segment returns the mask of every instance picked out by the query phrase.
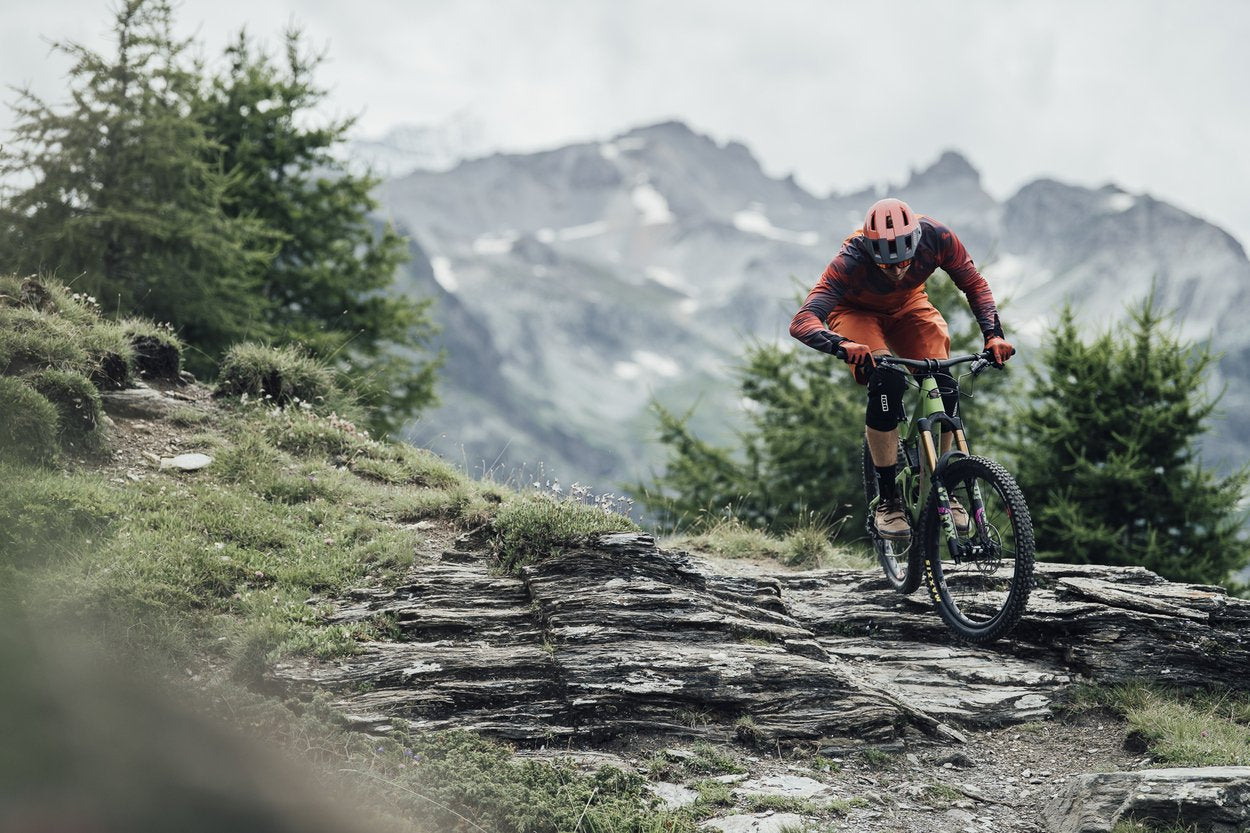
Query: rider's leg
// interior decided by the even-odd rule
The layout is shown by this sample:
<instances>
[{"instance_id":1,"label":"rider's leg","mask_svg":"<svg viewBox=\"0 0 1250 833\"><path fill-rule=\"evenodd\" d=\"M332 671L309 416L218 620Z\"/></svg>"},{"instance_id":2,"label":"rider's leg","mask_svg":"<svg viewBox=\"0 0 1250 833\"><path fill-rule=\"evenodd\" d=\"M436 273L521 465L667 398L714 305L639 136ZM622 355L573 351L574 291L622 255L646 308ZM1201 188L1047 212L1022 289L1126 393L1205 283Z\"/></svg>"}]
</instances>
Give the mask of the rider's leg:
<instances>
[{"instance_id":1,"label":"rider's leg","mask_svg":"<svg viewBox=\"0 0 1250 833\"><path fill-rule=\"evenodd\" d=\"M891 367L876 367L868 374L866 420L865 436L876 473L878 492L883 502L896 500L896 468L898 436L898 425L902 415L902 399L906 389L907 381L903 372Z\"/></svg>"},{"instance_id":2,"label":"rider's leg","mask_svg":"<svg viewBox=\"0 0 1250 833\"><path fill-rule=\"evenodd\" d=\"M871 458L875 467L893 466L897 459L899 434L897 427L889 431L881 431L866 426L865 433Z\"/></svg>"}]
</instances>

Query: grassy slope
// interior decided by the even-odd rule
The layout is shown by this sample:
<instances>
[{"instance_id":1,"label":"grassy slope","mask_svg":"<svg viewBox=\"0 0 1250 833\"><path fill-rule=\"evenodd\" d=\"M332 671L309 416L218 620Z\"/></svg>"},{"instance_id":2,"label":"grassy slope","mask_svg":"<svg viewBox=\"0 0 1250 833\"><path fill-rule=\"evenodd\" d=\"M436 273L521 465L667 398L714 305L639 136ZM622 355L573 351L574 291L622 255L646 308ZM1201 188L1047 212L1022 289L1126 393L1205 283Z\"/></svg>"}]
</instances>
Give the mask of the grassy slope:
<instances>
[{"instance_id":1,"label":"grassy slope","mask_svg":"<svg viewBox=\"0 0 1250 833\"><path fill-rule=\"evenodd\" d=\"M288 819L290 801L248 787L289 769L302 807L342 792L365 829L436 830L689 830L724 802L711 789L694 807L676 813L655 809L637 776L610 769L587 775L568 765L517 761L505 747L464 734L399 734L381 741L342 731L325 703L283 704L253 691L265 665L286 654L341 656L380 634L374 627L329 625L309 598L329 598L352 587L396 582L413 563L435 554L421 540L440 533L444 538L489 523L501 565L515 567L583 534L632 526L586 497L525 493L472 479L423 449L372 440L334 412L334 395L277 408L264 398L188 406L169 421L182 435L180 450L211 454L214 464L193 474L155 468L129 473L109 455L125 438L123 420L88 441L76 434L58 433L63 447L51 465L32 465L0 453L0 613L5 624L0 656L11 672L0 690L0 734L19 739L0 754L0 792L17 789L34 770L53 807L67 795L124 816L135 803L112 781L82 777L83 773L125 769L131 792L185 798L137 802L151 810L150 825L127 815L118 829L157 829L202 799L196 751L169 753L167 735L194 737L193 750L224 746L218 768L245 773L257 768L238 765L279 751L260 776L228 789L230 797L272 807L275 820ZM54 286L55 310L0 304L0 358L14 380L43 365L90 377L103 352L125 352L125 332L102 320L90 304ZM727 521L679 544L727 556L764 554L797 566L859 566L865 563L829 547L825 530L801 530L779 543ZM1172 735L1232 731L1230 749L1245 748L1245 709L1236 705L1213 724L1146 735L1164 761L1239 762L1218 751L1194 757L1168 751ZM152 716L167 713L170 729L150 739ZM221 742L241 726L253 737L236 747ZM122 728L119 736L81 730L105 722ZM148 766L118 767L120 749ZM108 722L92 719L96 709L114 709ZM0 280L0 294L16 295L17 286ZM305 818L289 829L319 829ZM1147 726L1165 726L1163 717L1142 719Z\"/></svg>"}]
</instances>

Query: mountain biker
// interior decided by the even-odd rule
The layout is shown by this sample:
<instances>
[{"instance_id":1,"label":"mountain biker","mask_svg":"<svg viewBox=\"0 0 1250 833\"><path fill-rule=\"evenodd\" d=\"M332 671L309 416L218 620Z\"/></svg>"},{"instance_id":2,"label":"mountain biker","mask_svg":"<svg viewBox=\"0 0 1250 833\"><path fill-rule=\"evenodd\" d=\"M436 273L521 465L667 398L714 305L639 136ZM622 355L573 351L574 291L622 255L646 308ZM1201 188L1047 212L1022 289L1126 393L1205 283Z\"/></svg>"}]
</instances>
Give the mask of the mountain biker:
<instances>
[{"instance_id":1,"label":"mountain biker","mask_svg":"<svg viewBox=\"0 0 1250 833\"><path fill-rule=\"evenodd\" d=\"M852 366L856 382L867 387L866 440L876 473L879 499L873 520L879 535L891 538L907 538L911 529L896 488L895 475L898 435L906 377L896 368L877 365L873 357L891 354L913 359L949 357L950 341L946 321L928 299L924 283L937 268L943 268L966 297L981 330L995 366L1001 366L1016 351L1005 339L992 293L961 242L950 229L928 217L915 214L904 201L889 197L872 204L861 227L848 237L791 321L790 334L810 347L839 357ZM957 384L947 371L935 373L946 412L955 416L958 402ZM951 514L958 528L968 529L967 512L952 497ZM949 445L950 433L943 433L943 446Z\"/></svg>"}]
</instances>

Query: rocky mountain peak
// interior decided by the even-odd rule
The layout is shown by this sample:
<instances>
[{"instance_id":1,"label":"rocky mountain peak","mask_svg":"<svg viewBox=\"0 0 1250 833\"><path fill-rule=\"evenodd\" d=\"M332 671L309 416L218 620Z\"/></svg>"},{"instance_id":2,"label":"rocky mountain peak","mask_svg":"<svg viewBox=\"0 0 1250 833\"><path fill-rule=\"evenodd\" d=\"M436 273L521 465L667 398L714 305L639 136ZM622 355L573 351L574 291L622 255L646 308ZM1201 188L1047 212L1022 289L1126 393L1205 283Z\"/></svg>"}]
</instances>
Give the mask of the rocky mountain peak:
<instances>
[{"instance_id":1,"label":"rocky mountain peak","mask_svg":"<svg viewBox=\"0 0 1250 833\"><path fill-rule=\"evenodd\" d=\"M905 188L925 188L948 185L953 183L970 184L980 187L980 174L962 154L952 150L946 150L931 166L919 171L913 171Z\"/></svg>"},{"instance_id":2,"label":"rocky mountain peak","mask_svg":"<svg viewBox=\"0 0 1250 833\"><path fill-rule=\"evenodd\" d=\"M621 132L613 137L534 153L484 156L442 173L422 171L383 183L378 194L387 214L418 242L431 262L413 261L401 288L419 295L455 294L459 305L442 304L445 346L464 371L444 377L442 406L412 438L437 445L447 435L451 453L516 466L545 462L570 480L613 488L663 464L646 409L652 398L683 411L698 397L721 424L742 418L730 377L745 338L780 339L796 306L796 284L809 288L878 194L871 192L815 197L791 178L771 177L742 143L720 141L679 120L667 120ZM1217 227L1159 200L1112 186L1085 187L1039 178L1004 203L984 191L980 174L964 155L949 149L890 192L955 230L1005 306L1004 323L1026 348L1042 336L1066 300L1109 321L1125 317L1125 303L1141 298L1156 278L1161 302L1185 317L1186 337L1207 338L1228 357L1250 349L1249 335L1232 320L1250 292L1250 265L1239 245ZM1229 432L1216 425L1217 442L1233 442L1232 461L1250 457L1231 425L1250 409L1250 386L1228 385ZM1245 378L1246 371L1230 358L1225 381Z\"/></svg>"}]
</instances>

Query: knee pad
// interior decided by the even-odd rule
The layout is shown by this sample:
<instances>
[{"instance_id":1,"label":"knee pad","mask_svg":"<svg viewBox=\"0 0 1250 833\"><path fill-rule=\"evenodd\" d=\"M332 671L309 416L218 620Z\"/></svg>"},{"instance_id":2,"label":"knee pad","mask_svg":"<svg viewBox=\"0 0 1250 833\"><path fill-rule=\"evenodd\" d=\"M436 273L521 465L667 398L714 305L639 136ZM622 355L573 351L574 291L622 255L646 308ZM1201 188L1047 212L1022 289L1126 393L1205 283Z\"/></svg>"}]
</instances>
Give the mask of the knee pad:
<instances>
[{"instance_id":1,"label":"knee pad","mask_svg":"<svg viewBox=\"0 0 1250 833\"><path fill-rule=\"evenodd\" d=\"M902 401L907 385L907 379L903 372L894 367L875 367L869 377L867 386L868 400L866 414L866 426L879 431L889 431L896 428L903 415Z\"/></svg>"}]
</instances>

